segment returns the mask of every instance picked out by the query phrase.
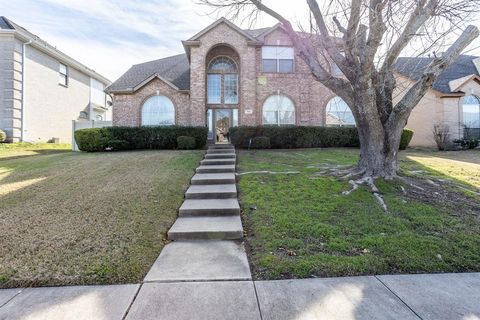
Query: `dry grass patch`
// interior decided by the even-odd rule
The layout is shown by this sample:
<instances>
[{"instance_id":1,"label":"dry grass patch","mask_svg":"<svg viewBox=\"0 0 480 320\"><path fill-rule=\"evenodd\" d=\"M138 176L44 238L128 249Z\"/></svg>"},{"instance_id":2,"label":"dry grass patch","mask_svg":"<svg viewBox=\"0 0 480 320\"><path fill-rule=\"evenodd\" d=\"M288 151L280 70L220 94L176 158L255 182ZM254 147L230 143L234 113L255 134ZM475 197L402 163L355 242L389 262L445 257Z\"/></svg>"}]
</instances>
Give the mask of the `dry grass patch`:
<instances>
[{"instance_id":1,"label":"dry grass patch","mask_svg":"<svg viewBox=\"0 0 480 320\"><path fill-rule=\"evenodd\" d=\"M183 199L183 193L201 156L201 151L141 151L137 152L102 153L89 154L81 153L59 153L0 160L0 257L0 287L40 285L91 284L136 282L142 279L162 249L166 231L176 218L177 210Z\"/></svg>"}]
</instances>

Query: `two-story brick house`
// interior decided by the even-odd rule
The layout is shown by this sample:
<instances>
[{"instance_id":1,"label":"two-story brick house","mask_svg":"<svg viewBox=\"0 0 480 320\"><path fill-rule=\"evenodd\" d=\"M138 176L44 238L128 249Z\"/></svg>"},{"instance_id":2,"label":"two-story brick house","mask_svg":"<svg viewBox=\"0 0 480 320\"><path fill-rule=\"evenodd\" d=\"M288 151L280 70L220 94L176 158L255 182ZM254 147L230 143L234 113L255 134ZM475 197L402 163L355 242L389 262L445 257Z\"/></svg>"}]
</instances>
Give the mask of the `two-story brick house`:
<instances>
[{"instance_id":1,"label":"two-story brick house","mask_svg":"<svg viewBox=\"0 0 480 320\"><path fill-rule=\"evenodd\" d=\"M305 62L297 56L292 41L280 25L256 30L243 30L223 17L182 43L186 53L132 66L126 73L105 90L113 96L113 124L120 126L163 125L171 124L208 126L210 142L227 140L229 127L239 125L282 124L315 126L330 125L355 125L354 118L346 103L319 82L315 80ZM443 113L442 93L432 89L425 101L420 103L413 114L425 120L432 111L432 96L436 98L433 108ZM413 142L417 145L432 146L431 131L432 123L414 122L413 129L423 133ZM337 67L325 60L325 67L330 69L335 76L342 76ZM458 113L461 107L461 95L457 94L457 107L451 114ZM467 71L475 74L476 70L473 64ZM410 81L403 76L403 83Z\"/></svg>"}]
</instances>

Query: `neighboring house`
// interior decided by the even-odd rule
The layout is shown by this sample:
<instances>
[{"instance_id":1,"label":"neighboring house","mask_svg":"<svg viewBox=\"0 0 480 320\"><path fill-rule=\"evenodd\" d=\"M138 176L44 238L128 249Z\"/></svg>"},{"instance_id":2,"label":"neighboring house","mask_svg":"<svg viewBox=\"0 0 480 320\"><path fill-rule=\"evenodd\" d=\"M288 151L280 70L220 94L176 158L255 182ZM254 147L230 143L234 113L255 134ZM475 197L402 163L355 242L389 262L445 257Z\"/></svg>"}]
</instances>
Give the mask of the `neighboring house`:
<instances>
[{"instance_id":1,"label":"neighboring house","mask_svg":"<svg viewBox=\"0 0 480 320\"><path fill-rule=\"evenodd\" d=\"M72 120L110 120L111 115L107 105L107 97L103 89L110 84L109 80L53 47L33 34L4 17L0 17L0 128L6 132L8 141L47 141L57 137L60 142L70 143L72 138Z\"/></svg>"},{"instance_id":2,"label":"neighboring house","mask_svg":"<svg viewBox=\"0 0 480 320\"><path fill-rule=\"evenodd\" d=\"M268 124L269 125L308 125L314 126L337 125L354 125L354 117L345 102L320 83L314 79L308 67L301 58L297 57L291 39L279 24L269 28L250 30L242 30L226 19L222 18L182 43L186 53L132 66L127 72L105 90L113 96L113 124L125 126L156 125L191 125L208 126L210 142L228 140L228 130L231 126ZM326 67L331 69L334 74L338 74L340 70L334 64L324 61ZM417 145L433 145L420 140ZM434 126L431 120L425 127Z\"/></svg>"},{"instance_id":3,"label":"neighboring house","mask_svg":"<svg viewBox=\"0 0 480 320\"><path fill-rule=\"evenodd\" d=\"M448 127L450 134L450 140L466 137L475 137L480 139L480 57L462 55L440 75L426 94L412 112L408 121L407 126L415 131L411 144L415 146L436 146L433 137L433 126L436 124ZM402 57L397 60L395 67L398 73L397 80L398 90L403 91L420 78L424 70L434 58L420 57Z\"/></svg>"}]
</instances>

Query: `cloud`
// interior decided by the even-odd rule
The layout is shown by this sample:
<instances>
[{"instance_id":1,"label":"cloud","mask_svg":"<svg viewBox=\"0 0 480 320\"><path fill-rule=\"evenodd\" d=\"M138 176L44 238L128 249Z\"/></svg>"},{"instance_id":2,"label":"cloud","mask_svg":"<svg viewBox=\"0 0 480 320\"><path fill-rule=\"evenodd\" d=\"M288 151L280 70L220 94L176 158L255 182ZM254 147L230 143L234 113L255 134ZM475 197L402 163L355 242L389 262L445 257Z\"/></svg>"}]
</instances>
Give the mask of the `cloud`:
<instances>
[{"instance_id":1,"label":"cloud","mask_svg":"<svg viewBox=\"0 0 480 320\"><path fill-rule=\"evenodd\" d=\"M187 39L212 22L213 18L206 15L211 9L195 4L194 0L151 0L147 1L111 0L0 0L1 13L69 55L112 80L116 79L133 64L144 62L183 52L181 41ZM303 1L292 8L291 1L265 0L266 3L271 5L293 21L299 21L306 16L307 8ZM271 26L277 22L271 18L263 14L255 27ZM468 54L480 54L480 39L469 47L474 49Z\"/></svg>"}]
</instances>

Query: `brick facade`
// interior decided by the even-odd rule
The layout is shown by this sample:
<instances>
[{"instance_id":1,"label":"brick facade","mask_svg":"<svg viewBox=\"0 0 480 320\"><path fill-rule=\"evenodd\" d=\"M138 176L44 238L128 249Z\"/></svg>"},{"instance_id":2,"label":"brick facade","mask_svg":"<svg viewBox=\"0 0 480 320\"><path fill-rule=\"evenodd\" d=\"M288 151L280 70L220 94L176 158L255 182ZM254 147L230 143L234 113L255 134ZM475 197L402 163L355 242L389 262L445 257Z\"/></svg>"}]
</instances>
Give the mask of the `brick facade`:
<instances>
[{"instance_id":1,"label":"brick facade","mask_svg":"<svg viewBox=\"0 0 480 320\"><path fill-rule=\"evenodd\" d=\"M287 96L295 103L296 125L325 125L325 107L329 99L334 96L331 91L314 79L306 64L296 55L294 62L294 73L262 73L261 43L254 43L243 34L226 23L219 23L198 38L196 44L190 45L190 89L188 93L177 90L158 78L151 81L133 93L120 93L114 94L113 113L113 125L137 126L141 124L141 109L144 101L150 96L158 94L170 97L175 107L177 124L184 125L206 125L206 109L239 109L239 125L255 125L262 124L262 109L264 101L270 96L278 93ZM224 55L230 57L237 63L239 71L239 101L237 105L227 104L208 105L206 99L206 82L208 64L215 56ZM271 45L294 46L287 35L281 28L277 28L264 37L263 45Z\"/></svg>"}]
</instances>

